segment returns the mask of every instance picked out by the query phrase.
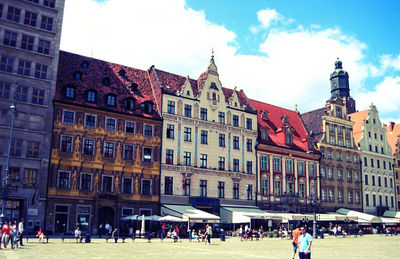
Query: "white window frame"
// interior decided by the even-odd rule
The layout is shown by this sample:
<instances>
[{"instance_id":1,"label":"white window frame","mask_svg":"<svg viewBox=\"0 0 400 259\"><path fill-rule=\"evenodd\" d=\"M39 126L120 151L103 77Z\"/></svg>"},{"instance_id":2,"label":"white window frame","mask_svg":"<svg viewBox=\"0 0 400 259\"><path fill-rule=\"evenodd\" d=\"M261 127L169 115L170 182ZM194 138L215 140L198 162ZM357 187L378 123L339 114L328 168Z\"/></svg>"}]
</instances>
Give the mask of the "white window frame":
<instances>
[{"instance_id":1,"label":"white window frame","mask_svg":"<svg viewBox=\"0 0 400 259\"><path fill-rule=\"evenodd\" d=\"M142 159L140 160L144 161L145 160L144 155L144 149L146 148L150 148L151 150L151 161L149 162L153 162L153 158L154 156L153 151L155 150L151 147L147 146L142 146Z\"/></svg>"},{"instance_id":2,"label":"white window frame","mask_svg":"<svg viewBox=\"0 0 400 259\"><path fill-rule=\"evenodd\" d=\"M104 141L103 146L103 157L110 158L114 158L115 156L115 152L116 152L115 148L116 148L115 142L111 141ZM111 157L105 156L105 150L106 146L105 144L106 142L111 143L113 143L114 147L113 148L113 156Z\"/></svg>"},{"instance_id":3,"label":"white window frame","mask_svg":"<svg viewBox=\"0 0 400 259\"><path fill-rule=\"evenodd\" d=\"M143 136L148 137L154 137L154 125L150 124L143 124ZM146 136L145 133L145 127L147 126L151 126L152 130L152 132L151 136Z\"/></svg>"},{"instance_id":4,"label":"white window frame","mask_svg":"<svg viewBox=\"0 0 400 259\"><path fill-rule=\"evenodd\" d=\"M124 132L128 134L136 134L136 123L132 121L125 121L125 125ZM133 123L134 124L133 129L133 133L129 133L131 132L128 133L126 130L127 126L127 123Z\"/></svg>"},{"instance_id":5,"label":"white window frame","mask_svg":"<svg viewBox=\"0 0 400 259\"><path fill-rule=\"evenodd\" d=\"M93 156L95 155L96 147L96 140L91 138L83 138L82 145L82 154L84 154L84 144L85 140L92 140L93 142L93 153L90 155Z\"/></svg>"},{"instance_id":6,"label":"white window frame","mask_svg":"<svg viewBox=\"0 0 400 259\"><path fill-rule=\"evenodd\" d=\"M127 216L134 215L134 213L135 209L130 207L122 207L121 210L121 216ZM131 210L132 212L132 214L128 215L124 214L123 211L126 210Z\"/></svg>"},{"instance_id":7,"label":"white window frame","mask_svg":"<svg viewBox=\"0 0 400 259\"><path fill-rule=\"evenodd\" d=\"M132 194L133 194L134 183L134 179L131 177L123 177L122 180L122 187L121 185L122 189L121 187L122 190L121 190L123 194L129 194L127 195ZM125 193L123 188L124 186L124 179L131 179L131 188L130 193Z\"/></svg>"},{"instance_id":8,"label":"white window frame","mask_svg":"<svg viewBox=\"0 0 400 259\"><path fill-rule=\"evenodd\" d=\"M74 137L75 136L71 135L62 134L61 136L60 134L60 139L59 148L60 152L71 153L75 152L74 151ZM67 136L72 138L71 145L71 152L66 152L61 150L62 148L62 138L63 136Z\"/></svg>"},{"instance_id":9,"label":"white window frame","mask_svg":"<svg viewBox=\"0 0 400 259\"><path fill-rule=\"evenodd\" d=\"M131 161L134 161L135 159L135 146L134 144L130 144L124 143L123 150L123 160ZM131 159L126 160L128 159L125 158L125 147L127 146L131 146L133 147L132 151L132 155Z\"/></svg>"},{"instance_id":10,"label":"white window frame","mask_svg":"<svg viewBox=\"0 0 400 259\"><path fill-rule=\"evenodd\" d=\"M112 175L102 175L101 187L101 191L104 192L105 192L103 188L104 177L110 177L112 178L111 183L111 192L110 190L111 194L114 190L114 176Z\"/></svg>"},{"instance_id":11,"label":"white window frame","mask_svg":"<svg viewBox=\"0 0 400 259\"><path fill-rule=\"evenodd\" d=\"M70 184L71 176L71 171L63 170L58 170L57 173L57 189L69 189L71 188ZM59 185L59 173L61 172L65 172L69 173L68 180L68 188L60 188Z\"/></svg>"},{"instance_id":12,"label":"white window frame","mask_svg":"<svg viewBox=\"0 0 400 259\"><path fill-rule=\"evenodd\" d=\"M89 113L85 113L84 123L84 127L92 128L96 128L97 120L97 115L91 114ZM94 116L95 118L94 126L93 127L91 126L87 126L86 123L86 116L90 115L88 116Z\"/></svg>"},{"instance_id":13,"label":"white window frame","mask_svg":"<svg viewBox=\"0 0 400 259\"><path fill-rule=\"evenodd\" d=\"M67 109L63 109L62 118L62 123L65 124L74 125L75 117L75 112ZM73 121L72 123L64 122L64 112L68 111L66 112L72 112L73 114Z\"/></svg>"},{"instance_id":14,"label":"white window frame","mask_svg":"<svg viewBox=\"0 0 400 259\"><path fill-rule=\"evenodd\" d=\"M117 131L117 119L110 117L106 117L105 120L104 129L110 131ZM113 120L114 120L114 130L110 129L107 128L107 121L108 119Z\"/></svg>"},{"instance_id":15,"label":"white window frame","mask_svg":"<svg viewBox=\"0 0 400 259\"><path fill-rule=\"evenodd\" d=\"M76 208L75 217L76 215L75 220L75 225L77 228L78 224L78 218L79 220L78 216L79 214L84 215L89 215L88 220L89 220L88 223L88 229L92 228L90 226L90 225L92 213L91 212L91 206L89 205L77 205ZM85 207L89 208L89 212L87 213L79 213L78 211L78 207Z\"/></svg>"},{"instance_id":16,"label":"white window frame","mask_svg":"<svg viewBox=\"0 0 400 259\"><path fill-rule=\"evenodd\" d=\"M143 178L142 180L141 178L141 190L140 195L146 195L144 194L143 193L143 181L150 181L150 194L147 195L152 196L152 186L153 182L152 179L147 179Z\"/></svg>"},{"instance_id":17,"label":"white window frame","mask_svg":"<svg viewBox=\"0 0 400 259\"><path fill-rule=\"evenodd\" d=\"M82 182L83 184L82 177L84 174L89 175L91 175L90 189L88 190L84 190L85 191L93 191L93 174L91 173L81 172L80 175L80 190L83 190L82 188Z\"/></svg>"}]
</instances>

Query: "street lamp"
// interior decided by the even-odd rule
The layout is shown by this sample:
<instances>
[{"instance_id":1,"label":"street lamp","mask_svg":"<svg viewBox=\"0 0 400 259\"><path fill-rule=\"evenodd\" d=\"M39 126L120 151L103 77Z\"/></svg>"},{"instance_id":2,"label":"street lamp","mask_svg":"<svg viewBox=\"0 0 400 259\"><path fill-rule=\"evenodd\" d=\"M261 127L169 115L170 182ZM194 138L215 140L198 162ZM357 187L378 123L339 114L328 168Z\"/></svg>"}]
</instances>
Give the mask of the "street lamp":
<instances>
[{"instance_id":1,"label":"street lamp","mask_svg":"<svg viewBox=\"0 0 400 259\"><path fill-rule=\"evenodd\" d=\"M5 172L5 176L2 181L1 185L2 205L2 211L0 217L0 224L3 225L5 221L6 215L5 217L6 209L6 205L7 199L11 190L10 181L9 182L10 161L12 144L14 125L16 108L15 101L15 99L13 103L10 107L10 108L12 115L9 140L8 152L7 161Z\"/></svg>"}]
</instances>

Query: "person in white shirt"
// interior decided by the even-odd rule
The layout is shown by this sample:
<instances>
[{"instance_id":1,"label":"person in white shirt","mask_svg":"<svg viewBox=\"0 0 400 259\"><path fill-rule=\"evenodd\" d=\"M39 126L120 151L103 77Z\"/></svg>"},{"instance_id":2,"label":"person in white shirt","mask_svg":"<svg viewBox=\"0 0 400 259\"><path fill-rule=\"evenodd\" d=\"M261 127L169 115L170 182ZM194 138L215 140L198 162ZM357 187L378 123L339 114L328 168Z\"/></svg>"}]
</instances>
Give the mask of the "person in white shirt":
<instances>
[{"instance_id":1,"label":"person in white shirt","mask_svg":"<svg viewBox=\"0 0 400 259\"><path fill-rule=\"evenodd\" d=\"M19 223L18 226L18 237L20 242L20 246L23 246L23 241L24 225L24 219L22 218Z\"/></svg>"}]
</instances>

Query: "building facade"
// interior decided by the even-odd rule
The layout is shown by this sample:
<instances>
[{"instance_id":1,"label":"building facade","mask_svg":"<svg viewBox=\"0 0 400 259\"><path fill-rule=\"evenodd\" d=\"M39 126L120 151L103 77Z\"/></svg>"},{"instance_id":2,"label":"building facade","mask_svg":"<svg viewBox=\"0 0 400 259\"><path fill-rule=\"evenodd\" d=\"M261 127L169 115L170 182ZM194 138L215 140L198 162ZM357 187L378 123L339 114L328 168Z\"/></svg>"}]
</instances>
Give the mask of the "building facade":
<instances>
[{"instance_id":1,"label":"building facade","mask_svg":"<svg viewBox=\"0 0 400 259\"><path fill-rule=\"evenodd\" d=\"M339 208L345 208L362 211L360 155L353 138L353 123L348 116L348 111L355 111L355 105L354 101L349 95L349 90L348 73L343 70L341 61L337 60L335 64L335 70L331 75L331 99L328 100L324 108L302 114L303 120L308 130L312 130L318 141L318 146L321 153L320 170L321 195L322 207L323 211L335 211Z\"/></svg>"},{"instance_id":2,"label":"building facade","mask_svg":"<svg viewBox=\"0 0 400 259\"><path fill-rule=\"evenodd\" d=\"M12 117L13 115L15 120L10 153L9 182L13 188L7 199L5 215L7 219L16 219L25 218L27 231L32 231L35 225L43 226L45 211L52 124L52 117L48 115L53 113L52 101L54 97L57 73L57 68L64 4L64 0L36 0L32 1L14 0L0 0L0 7L0 104L0 166L1 180L6 176L8 150ZM14 114L10 108L13 103L15 99L16 110Z\"/></svg>"},{"instance_id":3,"label":"building facade","mask_svg":"<svg viewBox=\"0 0 400 259\"><path fill-rule=\"evenodd\" d=\"M54 123L49 179L46 230L56 232L71 232L79 225L82 230L96 233L99 225L108 223L113 226L118 226L121 217L135 214L142 215L159 214L159 188L161 133L162 122L148 78L148 72L61 51L55 100Z\"/></svg>"},{"instance_id":4,"label":"building facade","mask_svg":"<svg viewBox=\"0 0 400 259\"><path fill-rule=\"evenodd\" d=\"M258 169L257 180L258 184L257 193L258 206L262 209L298 213L312 212L319 199L320 188L319 181L319 164L320 154L309 142L309 137L303 124L300 115L296 112L268 104L253 100L251 100L258 114L257 165Z\"/></svg>"},{"instance_id":5,"label":"building facade","mask_svg":"<svg viewBox=\"0 0 400 259\"><path fill-rule=\"evenodd\" d=\"M396 206L395 196L393 162L392 150L388 142L386 135L386 130L380 120L378 111L375 105L371 105L368 110L353 113L349 115L354 124L353 129L353 134L355 142L361 152L360 157L362 165L363 211L367 213L382 216L385 210L395 210Z\"/></svg>"},{"instance_id":6,"label":"building facade","mask_svg":"<svg viewBox=\"0 0 400 259\"><path fill-rule=\"evenodd\" d=\"M152 68L150 70L150 76L153 86L158 94L163 118L163 136L161 177L161 203L166 204L180 204L189 205L214 214L219 215L220 205L255 205L256 177L256 152L254 147L256 143L257 133L257 117L254 108L241 89L240 91L224 88L220 82L213 56L208 69L196 80L183 77Z\"/></svg>"},{"instance_id":7,"label":"building facade","mask_svg":"<svg viewBox=\"0 0 400 259\"><path fill-rule=\"evenodd\" d=\"M400 206L400 152L400 124L395 124L394 122L390 122L389 125L384 125L386 129L386 134L389 144L391 147L394 160L393 159L395 184L396 202L397 210L399 210Z\"/></svg>"}]
</instances>

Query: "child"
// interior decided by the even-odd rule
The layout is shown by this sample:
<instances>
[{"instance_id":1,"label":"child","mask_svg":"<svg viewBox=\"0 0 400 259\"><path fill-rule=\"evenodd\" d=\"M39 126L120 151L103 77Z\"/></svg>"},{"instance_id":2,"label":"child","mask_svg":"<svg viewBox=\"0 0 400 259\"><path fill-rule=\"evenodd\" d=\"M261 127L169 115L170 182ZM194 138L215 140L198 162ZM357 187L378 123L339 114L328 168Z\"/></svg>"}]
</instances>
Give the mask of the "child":
<instances>
[{"instance_id":1,"label":"child","mask_svg":"<svg viewBox=\"0 0 400 259\"><path fill-rule=\"evenodd\" d=\"M41 228L40 228L36 236L36 238L37 236L39 240L39 244L41 242L42 244L44 240L44 236L45 237L43 232L42 232Z\"/></svg>"}]
</instances>

